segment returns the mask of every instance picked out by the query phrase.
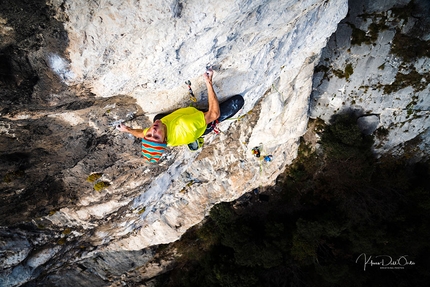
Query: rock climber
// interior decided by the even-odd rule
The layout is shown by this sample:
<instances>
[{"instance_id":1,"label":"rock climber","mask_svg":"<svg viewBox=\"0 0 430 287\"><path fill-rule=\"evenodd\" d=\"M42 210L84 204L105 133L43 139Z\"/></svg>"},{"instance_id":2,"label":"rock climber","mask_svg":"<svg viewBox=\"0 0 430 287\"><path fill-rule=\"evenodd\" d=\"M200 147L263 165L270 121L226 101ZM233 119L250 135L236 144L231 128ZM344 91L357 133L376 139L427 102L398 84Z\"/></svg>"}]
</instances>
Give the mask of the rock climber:
<instances>
[{"instance_id":1,"label":"rock climber","mask_svg":"<svg viewBox=\"0 0 430 287\"><path fill-rule=\"evenodd\" d=\"M158 162L160 158L165 151L167 146L176 146L189 144L195 141L204 134L208 124L217 120L220 115L220 109L218 99L214 90L212 82L213 74L213 70L209 69L203 75L206 85L208 93L208 111L204 112L192 107L181 108L165 116L160 119L156 119L152 125L146 129L134 129L123 124L118 125L117 129L122 132L127 132L134 136L142 139L142 155L144 159L152 163Z\"/></svg>"}]
</instances>

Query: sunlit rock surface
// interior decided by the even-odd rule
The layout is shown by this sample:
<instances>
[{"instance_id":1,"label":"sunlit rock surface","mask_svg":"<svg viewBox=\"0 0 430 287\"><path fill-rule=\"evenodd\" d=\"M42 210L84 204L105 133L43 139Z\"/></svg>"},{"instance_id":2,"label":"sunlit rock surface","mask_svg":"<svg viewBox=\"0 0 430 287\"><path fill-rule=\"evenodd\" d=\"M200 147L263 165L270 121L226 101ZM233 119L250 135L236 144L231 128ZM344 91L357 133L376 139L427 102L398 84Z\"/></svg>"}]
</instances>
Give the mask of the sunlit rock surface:
<instances>
[{"instance_id":1,"label":"sunlit rock surface","mask_svg":"<svg viewBox=\"0 0 430 287\"><path fill-rule=\"evenodd\" d=\"M331 115L350 109L362 116L359 121L360 125L366 133L376 135L375 149L379 153L389 152L396 154L408 153L416 158L428 157L430 117L430 5L428 1L405 1L352 1L349 15L340 23L337 31L331 38L321 57L321 61L316 70L312 95L310 113L311 117L319 117L329 122Z\"/></svg>"},{"instance_id":2,"label":"sunlit rock surface","mask_svg":"<svg viewBox=\"0 0 430 287\"><path fill-rule=\"evenodd\" d=\"M1 14L0 29L9 46L2 46L12 60L0 59L8 64L5 69L10 76L1 80L8 84L2 94L2 108L0 117L2 193L1 220L1 253L3 265L0 274L0 286L18 286L24 283L61 286L107 286L131 279L126 276L151 260L155 252L153 246L174 241L189 228L201 221L215 203L234 199L256 187L273 184L277 176L296 155L299 138L306 131L309 97L312 87L313 70L328 39L347 12L346 0L270 1L49 1L48 6L41 0L26 8L27 3L8 1L1 10L11 14ZM221 133L206 136L203 150L194 153L183 147L171 149L158 165L146 165L139 156L139 141L115 130L114 126L122 120L136 128L149 125L154 114L190 105L185 81L190 79L200 108L206 105L206 96L201 75L209 65L215 69L214 86L221 100L235 94L243 94L246 104L236 120L220 124ZM252 155L251 148L260 145L263 155L273 154L273 161L267 164ZM27 21L24 29L18 29L23 22L12 17L13 13L20 13ZM144 272L154 275L160 267L149 263Z\"/></svg>"}]
</instances>

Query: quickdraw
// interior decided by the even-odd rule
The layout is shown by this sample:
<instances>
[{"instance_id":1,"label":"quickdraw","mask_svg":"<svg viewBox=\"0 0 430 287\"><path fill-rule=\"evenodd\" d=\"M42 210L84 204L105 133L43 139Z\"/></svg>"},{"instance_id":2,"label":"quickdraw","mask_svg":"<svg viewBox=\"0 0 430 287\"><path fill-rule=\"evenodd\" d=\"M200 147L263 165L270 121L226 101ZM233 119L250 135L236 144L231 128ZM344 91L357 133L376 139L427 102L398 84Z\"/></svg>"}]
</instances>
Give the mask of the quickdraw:
<instances>
[{"instance_id":1,"label":"quickdraw","mask_svg":"<svg viewBox=\"0 0 430 287\"><path fill-rule=\"evenodd\" d=\"M190 80L186 80L188 81L185 81L185 83L188 87L188 91L190 96L191 101L196 102L197 102L197 98L195 97L191 88L191 84Z\"/></svg>"},{"instance_id":2,"label":"quickdraw","mask_svg":"<svg viewBox=\"0 0 430 287\"><path fill-rule=\"evenodd\" d=\"M219 122L220 121L216 120L211 123L211 127L215 133L215 134L219 134L221 132L219 128L218 127Z\"/></svg>"},{"instance_id":3,"label":"quickdraw","mask_svg":"<svg viewBox=\"0 0 430 287\"><path fill-rule=\"evenodd\" d=\"M260 156L260 149L259 147L255 147L252 149L252 153L255 157L259 158Z\"/></svg>"},{"instance_id":4,"label":"quickdraw","mask_svg":"<svg viewBox=\"0 0 430 287\"><path fill-rule=\"evenodd\" d=\"M254 156L259 159L259 173L260 179L263 175L263 171L264 167L263 166L263 162L265 162L267 163L272 161L273 157L272 155L262 155L263 151L263 146L261 143L260 146L253 147L251 151ZM261 183L260 186L258 188L254 189L254 194L257 195L262 196L264 195L259 195L259 190L262 189Z\"/></svg>"},{"instance_id":5,"label":"quickdraw","mask_svg":"<svg viewBox=\"0 0 430 287\"><path fill-rule=\"evenodd\" d=\"M261 156L261 147L259 146L257 146L252 149L252 153L255 157L260 158ZM273 156L271 155L264 155L263 158L264 161L267 162L271 162L273 158Z\"/></svg>"}]
</instances>

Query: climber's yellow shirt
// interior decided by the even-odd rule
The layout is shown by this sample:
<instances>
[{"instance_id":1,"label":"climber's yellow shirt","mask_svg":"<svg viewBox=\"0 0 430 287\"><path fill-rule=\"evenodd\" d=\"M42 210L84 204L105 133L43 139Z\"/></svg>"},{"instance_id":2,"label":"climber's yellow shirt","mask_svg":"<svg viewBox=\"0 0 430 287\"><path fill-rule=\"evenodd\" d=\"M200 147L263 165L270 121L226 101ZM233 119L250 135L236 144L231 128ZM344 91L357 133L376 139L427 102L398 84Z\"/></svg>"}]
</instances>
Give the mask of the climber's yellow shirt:
<instances>
[{"instance_id":1,"label":"climber's yellow shirt","mask_svg":"<svg viewBox=\"0 0 430 287\"><path fill-rule=\"evenodd\" d=\"M176 146L188 144L194 141L202 135L205 131L207 126L205 120L203 111L200 111L193 107L187 107L179 109L164 117L160 119L162 123L166 125L167 129L167 146Z\"/></svg>"}]
</instances>

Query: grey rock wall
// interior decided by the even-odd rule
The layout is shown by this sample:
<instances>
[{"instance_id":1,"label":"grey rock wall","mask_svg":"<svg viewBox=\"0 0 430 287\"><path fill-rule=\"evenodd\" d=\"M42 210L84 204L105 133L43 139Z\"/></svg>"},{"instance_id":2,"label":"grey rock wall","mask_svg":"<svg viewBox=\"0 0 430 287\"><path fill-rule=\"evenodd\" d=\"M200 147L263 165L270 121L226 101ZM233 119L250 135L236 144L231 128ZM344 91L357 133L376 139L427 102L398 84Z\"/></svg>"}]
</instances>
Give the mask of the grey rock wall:
<instances>
[{"instance_id":1,"label":"grey rock wall","mask_svg":"<svg viewBox=\"0 0 430 287\"><path fill-rule=\"evenodd\" d=\"M145 270L139 279L157 273L161 268L151 261L157 245L177 240L187 229L201 221L215 203L235 199L256 187L273 184L277 176L296 156L299 138L306 131L309 97L312 85L313 70L328 39L347 12L346 0L267 1L132 1L37 0L17 2L2 2L0 30L7 42L3 42L1 59L7 77L2 77L0 132L1 162L1 253L4 265L0 271L0 285L106 286L119 284L136 270ZM208 65L215 69L215 89L221 100L233 94L243 94L246 103L237 120L220 124L221 133L207 136L203 150L193 154L184 147L172 148L158 165L146 165L139 156L139 141L115 130L114 126L121 120L135 127L148 127L154 114L191 104L184 81L190 79L200 107L206 106L206 96L201 75ZM273 154L273 161L265 164L251 154L251 148L261 144L263 154Z\"/></svg>"},{"instance_id":2,"label":"grey rock wall","mask_svg":"<svg viewBox=\"0 0 430 287\"><path fill-rule=\"evenodd\" d=\"M328 121L333 114L351 109L361 116L360 124L367 133L376 135L375 152L380 153L408 154L415 160L428 157L429 144L430 110L429 94L430 90L430 3L426 1L367 1L361 2L351 1L350 13L339 25L337 32L332 36L327 46L323 51L320 62L316 70L311 98L310 117L318 117Z\"/></svg>"},{"instance_id":3,"label":"grey rock wall","mask_svg":"<svg viewBox=\"0 0 430 287\"><path fill-rule=\"evenodd\" d=\"M414 6L406 0L350 1L348 17L346 1L150 1L117 1L49 0L18 1L4 0L0 10L0 149L0 191L0 286L119 286L125 282L142 282L168 267L169 263L157 258L156 246L177 240L188 228L200 222L214 204L235 199L256 187L273 184L277 176L296 156L298 140L306 130L308 116L321 118L328 122L333 114L351 109L360 116L359 123L365 133L376 135L375 152L410 153L413 159L428 158L429 142L429 54L430 26L428 1L414 1ZM225 122L220 126L221 134L206 136L203 150L193 154L185 148L171 148L159 165L145 165L139 156L139 140L115 131L114 125L122 120L135 127L148 127L154 114L191 104L184 81L191 80L200 107L206 106L206 96L201 75L209 65L215 68L215 89L221 100L238 93L245 95L246 103L239 120ZM273 154L273 162L265 163L252 156L251 149L260 144L264 154Z\"/></svg>"}]
</instances>

